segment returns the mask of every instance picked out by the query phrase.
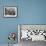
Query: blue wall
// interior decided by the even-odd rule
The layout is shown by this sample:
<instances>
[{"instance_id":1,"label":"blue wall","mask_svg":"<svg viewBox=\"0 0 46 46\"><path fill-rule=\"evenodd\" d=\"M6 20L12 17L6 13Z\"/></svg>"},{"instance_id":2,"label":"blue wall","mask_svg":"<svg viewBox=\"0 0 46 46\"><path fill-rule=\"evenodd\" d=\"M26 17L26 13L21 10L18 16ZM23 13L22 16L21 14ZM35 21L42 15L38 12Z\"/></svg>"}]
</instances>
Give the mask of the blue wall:
<instances>
[{"instance_id":1,"label":"blue wall","mask_svg":"<svg viewBox=\"0 0 46 46\"><path fill-rule=\"evenodd\" d=\"M8 41L7 37L9 33L10 32L16 32L17 35L18 30L17 29L17 25L20 24L46 24L46 0L0 0L0 44L3 43L5 44L6 43L7 45ZM3 10L5 6L16 6L18 9L18 16L15 18L4 18L3 11ZM16 42L17 44L17 40L16 38Z\"/></svg>"}]
</instances>

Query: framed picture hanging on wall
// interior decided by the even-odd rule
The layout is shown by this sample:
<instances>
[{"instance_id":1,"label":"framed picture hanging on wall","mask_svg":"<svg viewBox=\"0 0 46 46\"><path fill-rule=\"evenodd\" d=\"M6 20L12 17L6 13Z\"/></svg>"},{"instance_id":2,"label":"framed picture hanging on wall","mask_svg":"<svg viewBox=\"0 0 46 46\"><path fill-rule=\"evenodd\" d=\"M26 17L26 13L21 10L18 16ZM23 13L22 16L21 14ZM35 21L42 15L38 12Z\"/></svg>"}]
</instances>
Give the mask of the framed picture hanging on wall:
<instances>
[{"instance_id":1,"label":"framed picture hanging on wall","mask_svg":"<svg viewBox=\"0 0 46 46\"><path fill-rule=\"evenodd\" d=\"M16 17L17 15L17 7L7 6L8 7L4 7L4 17Z\"/></svg>"}]
</instances>

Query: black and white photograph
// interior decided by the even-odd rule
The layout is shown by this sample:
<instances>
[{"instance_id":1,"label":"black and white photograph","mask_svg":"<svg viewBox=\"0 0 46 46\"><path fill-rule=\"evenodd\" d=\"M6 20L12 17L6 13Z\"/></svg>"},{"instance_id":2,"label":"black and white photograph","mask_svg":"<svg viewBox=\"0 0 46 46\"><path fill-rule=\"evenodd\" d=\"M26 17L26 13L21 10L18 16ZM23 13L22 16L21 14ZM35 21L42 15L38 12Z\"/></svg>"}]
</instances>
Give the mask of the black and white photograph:
<instances>
[{"instance_id":1,"label":"black and white photograph","mask_svg":"<svg viewBox=\"0 0 46 46\"><path fill-rule=\"evenodd\" d=\"M12 7L8 6L10 7L4 7L4 17L16 17L17 15L17 8L16 7Z\"/></svg>"},{"instance_id":2,"label":"black and white photograph","mask_svg":"<svg viewBox=\"0 0 46 46\"><path fill-rule=\"evenodd\" d=\"M20 40L23 40L21 39L25 40L38 41L46 41L46 25L19 25L20 31L19 29L20 33ZM18 33L19 33L19 32L18 31Z\"/></svg>"}]
</instances>

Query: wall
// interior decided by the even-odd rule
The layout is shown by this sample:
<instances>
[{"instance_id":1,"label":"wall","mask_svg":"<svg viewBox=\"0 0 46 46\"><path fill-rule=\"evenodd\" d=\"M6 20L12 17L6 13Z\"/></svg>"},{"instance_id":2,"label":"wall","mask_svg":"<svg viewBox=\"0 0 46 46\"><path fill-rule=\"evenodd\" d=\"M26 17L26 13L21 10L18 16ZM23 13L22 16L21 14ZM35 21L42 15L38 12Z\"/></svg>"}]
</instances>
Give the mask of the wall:
<instances>
[{"instance_id":1,"label":"wall","mask_svg":"<svg viewBox=\"0 0 46 46\"><path fill-rule=\"evenodd\" d=\"M0 44L5 44L6 43L7 45L8 41L7 37L9 33L9 32L13 31L11 32L16 32L17 35L18 30L17 29L17 25L20 24L46 24L46 0L0 0ZM18 9L18 16L15 18L4 18L3 15L3 11L4 13L3 8L6 6L16 6ZM16 42L17 44L17 39Z\"/></svg>"},{"instance_id":2,"label":"wall","mask_svg":"<svg viewBox=\"0 0 46 46\"><path fill-rule=\"evenodd\" d=\"M4 7L7 6L16 6L18 9L17 5L18 6L17 2L18 4L18 0L0 0L0 44L7 44L9 42L8 38L8 34L11 32L16 32L16 36L18 31L17 30L17 22L18 18L5 18L3 14L4 14ZM17 43L17 41L18 43L17 38L15 42Z\"/></svg>"}]
</instances>

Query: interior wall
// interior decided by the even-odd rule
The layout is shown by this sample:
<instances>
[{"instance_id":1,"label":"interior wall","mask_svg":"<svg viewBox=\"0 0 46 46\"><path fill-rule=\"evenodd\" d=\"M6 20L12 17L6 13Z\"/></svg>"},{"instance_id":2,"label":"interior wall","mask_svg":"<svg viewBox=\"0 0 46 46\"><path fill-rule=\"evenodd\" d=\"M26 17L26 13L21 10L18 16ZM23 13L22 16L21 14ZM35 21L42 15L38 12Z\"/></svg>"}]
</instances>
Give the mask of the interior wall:
<instances>
[{"instance_id":1,"label":"interior wall","mask_svg":"<svg viewBox=\"0 0 46 46\"><path fill-rule=\"evenodd\" d=\"M4 17L4 7L7 6L14 6L18 8L18 0L0 0L0 44L7 44L9 42L8 37L9 33L11 32L15 32L16 33L16 37L18 33L17 29L17 25L18 17L14 18L10 18ZM18 38L17 36L15 42L16 43L18 43Z\"/></svg>"}]
</instances>

